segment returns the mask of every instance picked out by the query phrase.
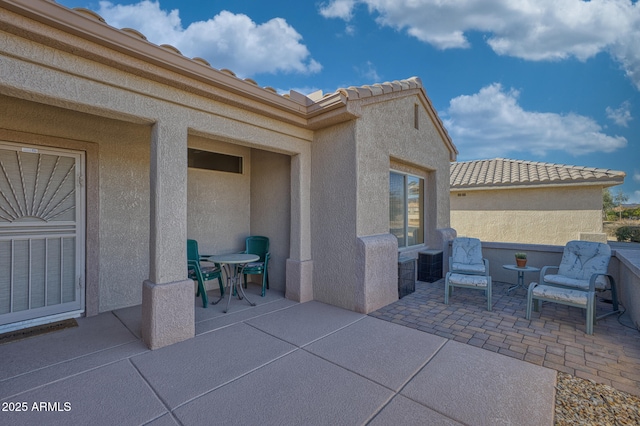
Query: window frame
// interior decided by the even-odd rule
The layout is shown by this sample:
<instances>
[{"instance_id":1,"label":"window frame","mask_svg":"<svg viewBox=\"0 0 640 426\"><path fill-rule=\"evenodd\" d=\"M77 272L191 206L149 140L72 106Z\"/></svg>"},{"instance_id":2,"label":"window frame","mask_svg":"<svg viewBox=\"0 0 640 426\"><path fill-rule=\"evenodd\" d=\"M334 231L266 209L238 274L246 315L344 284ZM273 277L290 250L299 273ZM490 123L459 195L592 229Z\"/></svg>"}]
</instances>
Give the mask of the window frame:
<instances>
[{"instance_id":1,"label":"window frame","mask_svg":"<svg viewBox=\"0 0 640 426\"><path fill-rule=\"evenodd\" d=\"M403 193L404 201L403 211L404 215L403 220L403 224L404 244L401 245L401 241L396 234L392 233L391 220L391 215L389 218L389 232L398 239L398 249L403 250L410 249L425 245L425 240L426 208L425 204L426 194L426 178L417 174L391 168L389 171L389 193L391 196L391 175L394 174L402 176L403 180ZM421 192L420 196L421 200L419 204L419 213L422 232L418 243L409 245L409 197L409 178L416 178L420 184Z\"/></svg>"}]
</instances>

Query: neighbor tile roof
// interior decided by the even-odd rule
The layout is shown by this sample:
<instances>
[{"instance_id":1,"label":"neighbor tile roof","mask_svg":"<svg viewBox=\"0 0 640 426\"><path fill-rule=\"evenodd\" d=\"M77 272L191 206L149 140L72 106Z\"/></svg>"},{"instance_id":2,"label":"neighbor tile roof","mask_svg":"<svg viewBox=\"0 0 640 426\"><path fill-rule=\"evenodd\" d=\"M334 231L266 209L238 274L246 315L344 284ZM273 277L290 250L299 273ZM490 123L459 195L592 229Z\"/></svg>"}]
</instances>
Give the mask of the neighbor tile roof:
<instances>
[{"instance_id":1,"label":"neighbor tile roof","mask_svg":"<svg viewBox=\"0 0 640 426\"><path fill-rule=\"evenodd\" d=\"M623 171L588 167L497 158L493 159L451 163L450 172L450 186L452 190L467 189L485 189L502 187L527 186L549 186L590 184L597 183L607 187L623 183L625 175Z\"/></svg>"}]
</instances>

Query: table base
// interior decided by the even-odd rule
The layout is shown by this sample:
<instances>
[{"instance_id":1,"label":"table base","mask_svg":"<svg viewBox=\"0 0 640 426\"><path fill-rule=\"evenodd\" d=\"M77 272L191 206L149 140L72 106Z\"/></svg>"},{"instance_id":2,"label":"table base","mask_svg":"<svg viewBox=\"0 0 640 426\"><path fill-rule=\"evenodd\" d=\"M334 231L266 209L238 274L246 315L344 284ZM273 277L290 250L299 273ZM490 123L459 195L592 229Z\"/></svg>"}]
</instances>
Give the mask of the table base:
<instances>
[{"instance_id":1,"label":"table base","mask_svg":"<svg viewBox=\"0 0 640 426\"><path fill-rule=\"evenodd\" d=\"M223 312L226 313L228 312L230 301L233 295L237 294L239 300L245 299L251 306L256 306L255 303L250 301L246 295L244 291L242 286L241 279L244 266L240 266L236 264L224 264L225 271L227 278L228 284L227 288L228 288L229 295L226 307Z\"/></svg>"},{"instance_id":2,"label":"table base","mask_svg":"<svg viewBox=\"0 0 640 426\"><path fill-rule=\"evenodd\" d=\"M511 286L507 291L507 293L509 293L514 290L520 287L525 289L524 280L524 272L526 271L522 270L524 271L517 271L518 275L517 282L517 284Z\"/></svg>"}]
</instances>

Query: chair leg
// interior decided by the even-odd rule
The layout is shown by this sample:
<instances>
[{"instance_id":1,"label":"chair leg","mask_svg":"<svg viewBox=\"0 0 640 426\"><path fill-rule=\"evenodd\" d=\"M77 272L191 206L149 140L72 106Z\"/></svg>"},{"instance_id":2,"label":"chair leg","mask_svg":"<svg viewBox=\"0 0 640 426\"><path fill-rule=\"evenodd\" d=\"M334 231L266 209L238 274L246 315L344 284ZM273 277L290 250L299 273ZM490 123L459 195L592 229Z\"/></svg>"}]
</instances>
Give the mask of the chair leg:
<instances>
[{"instance_id":1,"label":"chair leg","mask_svg":"<svg viewBox=\"0 0 640 426\"><path fill-rule=\"evenodd\" d=\"M492 286L491 279L490 277L488 282L487 289L487 295L488 311L492 311Z\"/></svg>"},{"instance_id":2,"label":"chair leg","mask_svg":"<svg viewBox=\"0 0 640 426\"><path fill-rule=\"evenodd\" d=\"M223 297L225 291L223 281L221 276L218 276L218 280L219 284L220 292L221 297Z\"/></svg>"},{"instance_id":3,"label":"chair leg","mask_svg":"<svg viewBox=\"0 0 640 426\"><path fill-rule=\"evenodd\" d=\"M220 297L215 301L211 302L212 305L215 305L221 301L224 297L224 287L223 282L221 276L218 276L218 280L220 291Z\"/></svg>"},{"instance_id":4,"label":"chair leg","mask_svg":"<svg viewBox=\"0 0 640 426\"><path fill-rule=\"evenodd\" d=\"M589 336L593 334L593 328L595 320L595 314L594 316L595 306L595 296L592 292L588 297L586 309L586 332Z\"/></svg>"},{"instance_id":5,"label":"chair leg","mask_svg":"<svg viewBox=\"0 0 640 426\"><path fill-rule=\"evenodd\" d=\"M526 315L526 319L530 321L533 299L533 288L536 286L532 283L529 288L528 291L527 300Z\"/></svg>"},{"instance_id":6,"label":"chair leg","mask_svg":"<svg viewBox=\"0 0 640 426\"><path fill-rule=\"evenodd\" d=\"M267 282L267 276L266 269L263 273L262 286L261 296L264 297L266 292L264 288L268 287Z\"/></svg>"},{"instance_id":7,"label":"chair leg","mask_svg":"<svg viewBox=\"0 0 640 426\"><path fill-rule=\"evenodd\" d=\"M449 299L449 283L447 277L445 280L445 290L444 299L444 303L448 305Z\"/></svg>"},{"instance_id":8,"label":"chair leg","mask_svg":"<svg viewBox=\"0 0 640 426\"><path fill-rule=\"evenodd\" d=\"M198 293L202 298L203 307L207 309L208 303L208 297L205 290L203 281L199 280L198 281Z\"/></svg>"}]
</instances>

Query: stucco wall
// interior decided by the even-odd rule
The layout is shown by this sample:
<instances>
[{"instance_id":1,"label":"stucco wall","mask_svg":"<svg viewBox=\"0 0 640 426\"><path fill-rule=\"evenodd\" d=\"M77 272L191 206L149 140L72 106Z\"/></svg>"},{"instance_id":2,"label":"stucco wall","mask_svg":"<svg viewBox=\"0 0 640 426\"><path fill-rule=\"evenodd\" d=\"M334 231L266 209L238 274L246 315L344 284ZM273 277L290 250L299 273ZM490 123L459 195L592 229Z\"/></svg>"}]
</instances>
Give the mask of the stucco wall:
<instances>
[{"instance_id":1,"label":"stucco wall","mask_svg":"<svg viewBox=\"0 0 640 426\"><path fill-rule=\"evenodd\" d=\"M567 241L580 239L580 233L602 233L602 186L591 186L589 187L566 187L531 189L516 189L469 191L451 191L451 227L456 229L458 236L476 237L483 241L510 242L538 244L564 245Z\"/></svg>"},{"instance_id":2,"label":"stucco wall","mask_svg":"<svg viewBox=\"0 0 640 426\"><path fill-rule=\"evenodd\" d=\"M285 155L261 150L253 149L251 157L251 213L250 230L252 235L263 235L269 237L271 255L268 274L269 278L270 289L285 292L285 277L286 261L289 257L290 241L291 215L291 158ZM252 277L254 282L261 282L261 276Z\"/></svg>"},{"instance_id":3,"label":"stucco wall","mask_svg":"<svg viewBox=\"0 0 640 426\"><path fill-rule=\"evenodd\" d=\"M149 127L95 116L4 96L0 96L0 128L25 132L25 141L29 141L29 134L33 135L33 142L37 143L38 135L45 135L63 139L69 142L50 142L52 147L73 148L74 141L92 142L98 144L98 165L87 165L98 167L100 187L88 186L87 191L99 191L99 209L87 208L87 215L97 214L100 219L92 221L87 217L87 223L99 223L98 237L100 244L87 240L87 251L93 250L94 243L98 248L99 312L141 303L141 282L148 277L149 263ZM95 264L88 264L86 269L95 268ZM93 282L87 281L86 286L96 286Z\"/></svg>"},{"instance_id":4,"label":"stucco wall","mask_svg":"<svg viewBox=\"0 0 640 426\"><path fill-rule=\"evenodd\" d=\"M244 249L244 238L250 233L250 208L249 204L251 185L251 150L245 147L216 141L190 135L189 142L189 148L196 148L219 153L243 157L243 174L238 174L218 171L188 168L187 199L187 238L197 239L200 252L204 254L221 254L237 252Z\"/></svg>"},{"instance_id":5,"label":"stucco wall","mask_svg":"<svg viewBox=\"0 0 640 426\"><path fill-rule=\"evenodd\" d=\"M449 227L449 152L441 138L418 96L411 96L387 102L381 102L363 106L363 114L357 125L358 155L358 235L363 236L389 232L389 177L390 161L394 162L394 168L425 177L425 216L426 244L435 239L435 229ZM419 105L419 121L417 130L414 125L414 107Z\"/></svg>"},{"instance_id":6,"label":"stucco wall","mask_svg":"<svg viewBox=\"0 0 640 426\"><path fill-rule=\"evenodd\" d=\"M97 268L96 281L86 283L96 288L96 310L103 311L139 304L143 280L149 278L150 158L151 130L154 120L162 120L166 117L179 117L181 128L176 132L193 132L189 140L224 141L250 158L251 146L309 157L311 132L282 122L148 80L14 36L8 36L1 47L10 49L11 60L2 57L8 78L0 82L0 93L26 97L39 101L33 102L3 95L4 106L0 124L1 128L98 144L98 164L100 177L98 218L99 262L94 262L86 268ZM223 240L221 250L230 251L243 248L243 238L250 233L249 206L250 176L246 174L244 183L217 202L229 206L219 211L234 212L231 228L241 220L237 233ZM297 205L296 220L299 231L308 231L310 227L305 196ZM310 253L308 234L297 234L295 260ZM113 51L114 62L131 65L131 60ZM309 180L306 169L299 172L297 186L307 190L300 182ZM101 51L83 40L77 43L96 52ZM201 211L204 218L211 218L210 212ZM82 73L92 74L90 79L81 78ZM52 80L56 82L55 90L51 90ZM229 223L225 219L216 223ZM174 81L181 78L173 75ZM68 36L55 35L63 39Z\"/></svg>"},{"instance_id":7,"label":"stucco wall","mask_svg":"<svg viewBox=\"0 0 640 426\"><path fill-rule=\"evenodd\" d=\"M350 122L316 132L312 148L311 214L313 273L313 296L315 300L353 310L355 306L354 296L356 292L356 204L357 196L356 173L355 122Z\"/></svg>"},{"instance_id":8,"label":"stucco wall","mask_svg":"<svg viewBox=\"0 0 640 426\"><path fill-rule=\"evenodd\" d=\"M381 96L374 101L356 102L354 106L362 115L358 120L318 132L313 144L312 205L314 276L314 299L362 312L369 312L397 300L397 243L393 245L385 238L367 238L389 233L389 173L392 166L424 177L426 185L425 208L426 245L439 238L435 229L449 226L449 152L426 112L417 90L414 95L397 99ZM420 113L418 130L414 124L414 110L417 103ZM372 282L373 277L386 277L384 282ZM383 263L379 259L391 259Z\"/></svg>"}]
</instances>

